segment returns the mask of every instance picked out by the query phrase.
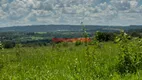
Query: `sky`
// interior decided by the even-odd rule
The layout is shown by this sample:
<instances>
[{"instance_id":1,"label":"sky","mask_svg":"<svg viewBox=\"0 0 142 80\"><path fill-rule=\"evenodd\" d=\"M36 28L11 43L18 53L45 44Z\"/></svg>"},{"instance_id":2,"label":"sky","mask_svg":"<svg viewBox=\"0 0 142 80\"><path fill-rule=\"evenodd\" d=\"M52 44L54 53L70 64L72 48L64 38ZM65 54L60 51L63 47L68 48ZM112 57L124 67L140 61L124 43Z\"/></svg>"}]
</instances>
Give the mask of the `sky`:
<instances>
[{"instance_id":1,"label":"sky","mask_svg":"<svg viewBox=\"0 0 142 80\"><path fill-rule=\"evenodd\" d=\"M87 25L142 25L142 0L0 0L0 27L13 26L22 25L20 26L27 25L40 25L57 24L61 24L78 25L82 22Z\"/></svg>"}]
</instances>

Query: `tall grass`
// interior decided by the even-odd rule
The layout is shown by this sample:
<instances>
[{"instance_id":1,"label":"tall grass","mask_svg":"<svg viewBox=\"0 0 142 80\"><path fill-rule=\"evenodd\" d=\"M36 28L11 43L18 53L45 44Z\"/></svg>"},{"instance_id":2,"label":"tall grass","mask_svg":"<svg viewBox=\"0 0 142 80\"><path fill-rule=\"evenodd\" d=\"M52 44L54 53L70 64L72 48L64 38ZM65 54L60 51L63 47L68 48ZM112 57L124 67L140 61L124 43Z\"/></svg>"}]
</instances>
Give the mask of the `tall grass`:
<instances>
[{"instance_id":1,"label":"tall grass","mask_svg":"<svg viewBox=\"0 0 142 80\"><path fill-rule=\"evenodd\" d=\"M119 54L121 54L118 44L114 44L113 42L101 42L103 43L99 43L96 45L86 45L88 46L82 45L76 46L72 44L68 44L64 45L60 44L54 44L54 46L40 47L17 47L13 49L8 49L0 50L0 80L137 80L137 79L141 80L142 78L140 75L142 75L142 71L139 69L137 73L128 73L125 75L121 75L118 71L116 65L118 65L120 60L119 58Z\"/></svg>"}]
</instances>

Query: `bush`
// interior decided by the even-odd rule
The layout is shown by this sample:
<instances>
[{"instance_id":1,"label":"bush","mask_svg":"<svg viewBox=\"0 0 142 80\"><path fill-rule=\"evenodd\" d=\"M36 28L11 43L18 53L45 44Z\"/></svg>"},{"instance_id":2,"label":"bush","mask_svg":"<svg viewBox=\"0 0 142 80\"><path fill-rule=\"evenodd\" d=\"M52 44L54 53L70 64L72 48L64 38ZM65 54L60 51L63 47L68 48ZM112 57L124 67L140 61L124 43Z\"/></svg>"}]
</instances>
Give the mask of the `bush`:
<instances>
[{"instance_id":1,"label":"bush","mask_svg":"<svg viewBox=\"0 0 142 80\"><path fill-rule=\"evenodd\" d=\"M131 35L131 36L136 37L140 37L141 39L142 35L140 33L136 32L132 32Z\"/></svg>"},{"instance_id":2,"label":"bush","mask_svg":"<svg viewBox=\"0 0 142 80\"><path fill-rule=\"evenodd\" d=\"M120 50L121 51L119 55L119 61L117 65L117 69L120 74L131 73L136 73L138 69L140 69L142 66L142 55L141 51L140 51L142 47L140 46L142 46L142 42L141 39L138 43L138 40L134 39L136 40L130 42L129 39L129 37L126 33L122 32L121 33L117 38L116 40L119 44Z\"/></svg>"},{"instance_id":3,"label":"bush","mask_svg":"<svg viewBox=\"0 0 142 80\"><path fill-rule=\"evenodd\" d=\"M5 41L7 42L3 42L3 48L14 48L15 47L15 43L10 41Z\"/></svg>"},{"instance_id":4,"label":"bush","mask_svg":"<svg viewBox=\"0 0 142 80\"><path fill-rule=\"evenodd\" d=\"M75 46L78 46L82 44L82 42L80 41L76 41L75 44Z\"/></svg>"},{"instance_id":5,"label":"bush","mask_svg":"<svg viewBox=\"0 0 142 80\"><path fill-rule=\"evenodd\" d=\"M117 36L115 37L114 42L118 43L122 43L122 44L126 42L131 39L131 36L130 36L126 33L124 31L120 31L122 32Z\"/></svg>"},{"instance_id":6,"label":"bush","mask_svg":"<svg viewBox=\"0 0 142 80\"><path fill-rule=\"evenodd\" d=\"M104 41L114 41L115 36L114 33L101 32L97 31L95 34L96 41L97 40L101 42Z\"/></svg>"}]
</instances>

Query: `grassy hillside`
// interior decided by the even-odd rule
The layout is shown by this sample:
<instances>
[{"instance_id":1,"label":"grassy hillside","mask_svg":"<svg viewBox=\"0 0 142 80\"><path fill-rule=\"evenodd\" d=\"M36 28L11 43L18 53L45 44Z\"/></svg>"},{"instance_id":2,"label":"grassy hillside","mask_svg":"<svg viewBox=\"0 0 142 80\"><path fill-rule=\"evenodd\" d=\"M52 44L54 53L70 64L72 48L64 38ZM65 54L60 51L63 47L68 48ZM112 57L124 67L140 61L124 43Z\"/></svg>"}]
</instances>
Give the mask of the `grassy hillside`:
<instances>
[{"instance_id":1,"label":"grassy hillside","mask_svg":"<svg viewBox=\"0 0 142 80\"><path fill-rule=\"evenodd\" d=\"M119 73L117 66L119 64L120 60L119 58L121 53L120 49L119 44L115 44L112 42L108 42L102 43L104 42L96 44L86 46L84 45L76 46L73 44L67 43L63 43L49 46L45 47L27 47L23 48L21 47L17 47L13 49L8 49L0 50L0 80L142 80L142 76L141 78L142 72L140 68L136 73L127 73L124 75ZM138 41L134 41L135 44Z\"/></svg>"}]
</instances>

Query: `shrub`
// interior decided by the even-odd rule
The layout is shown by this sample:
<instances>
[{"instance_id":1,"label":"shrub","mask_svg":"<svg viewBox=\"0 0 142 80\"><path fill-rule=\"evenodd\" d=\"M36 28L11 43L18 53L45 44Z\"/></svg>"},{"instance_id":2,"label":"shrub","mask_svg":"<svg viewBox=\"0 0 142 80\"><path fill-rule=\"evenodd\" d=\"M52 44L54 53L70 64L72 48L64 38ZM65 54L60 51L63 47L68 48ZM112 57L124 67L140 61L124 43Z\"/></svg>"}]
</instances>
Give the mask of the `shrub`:
<instances>
[{"instance_id":1,"label":"shrub","mask_svg":"<svg viewBox=\"0 0 142 80\"><path fill-rule=\"evenodd\" d=\"M132 31L131 36L135 37L139 37L142 38L142 35L138 32L133 32Z\"/></svg>"},{"instance_id":2,"label":"shrub","mask_svg":"<svg viewBox=\"0 0 142 80\"><path fill-rule=\"evenodd\" d=\"M131 36L130 36L122 30L120 34L115 37L114 41L117 43L119 43L119 42L123 44L124 43L131 39Z\"/></svg>"},{"instance_id":3,"label":"shrub","mask_svg":"<svg viewBox=\"0 0 142 80\"><path fill-rule=\"evenodd\" d=\"M75 46L78 46L82 44L82 42L80 41L76 41L75 44Z\"/></svg>"},{"instance_id":4,"label":"shrub","mask_svg":"<svg viewBox=\"0 0 142 80\"><path fill-rule=\"evenodd\" d=\"M138 44L137 41L138 40L135 40L131 42L129 40L130 35L129 37L126 33L122 32L121 33L116 39L116 40L119 44L120 52L119 57L119 61L117 65L117 69L120 74L131 73L136 73L138 69L140 69L142 66L142 54L140 50L141 50L141 45L139 44L142 44L141 40Z\"/></svg>"},{"instance_id":5,"label":"shrub","mask_svg":"<svg viewBox=\"0 0 142 80\"><path fill-rule=\"evenodd\" d=\"M97 31L95 34L96 41L97 40L101 42L104 41L113 41L115 37L114 33L101 32Z\"/></svg>"},{"instance_id":6,"label":"shrub","mask_svg":"<svg viewBox=\"0 0 142 80\"><path fill-rule=\"evenodd\" d=\"M15 47L15 43L10 41L5 41L7 42L3 42L3 48L14 48Z\"/></svg>"}]
</instances>

